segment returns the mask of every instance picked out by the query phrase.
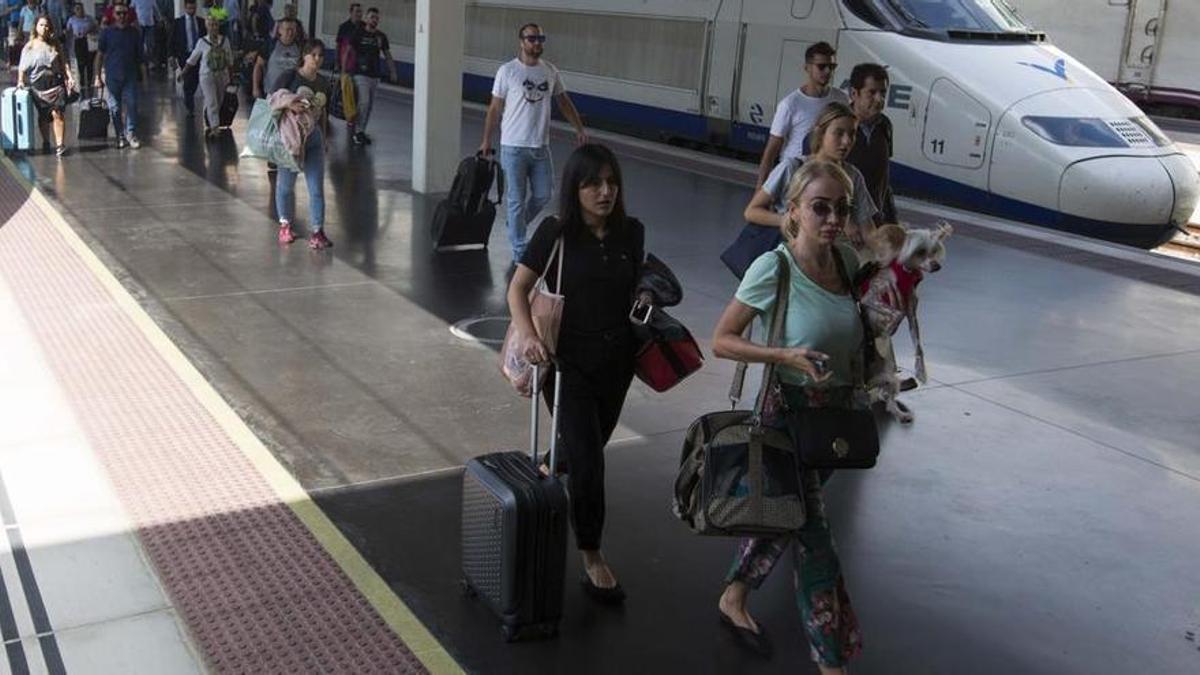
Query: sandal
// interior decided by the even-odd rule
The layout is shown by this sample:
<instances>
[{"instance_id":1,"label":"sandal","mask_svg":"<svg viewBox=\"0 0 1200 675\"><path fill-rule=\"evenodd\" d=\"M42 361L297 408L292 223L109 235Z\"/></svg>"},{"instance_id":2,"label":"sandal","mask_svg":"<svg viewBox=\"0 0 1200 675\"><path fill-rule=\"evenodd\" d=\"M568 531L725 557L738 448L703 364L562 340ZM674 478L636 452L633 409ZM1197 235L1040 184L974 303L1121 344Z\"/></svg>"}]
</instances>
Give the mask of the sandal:
<instances>
[{"instance_id":1,"label":"sandal","mask_svg":"<svg viewBox=\"0 0 1200 675\"><path fill-rule=\"evenodd\" d=\"M739 647L764 658L770 658L773 650L771 642L760 623L758 632L739 626L727 615L723 612L719 611L720 624L729 631Z\"/></svg>"}]
</instances>

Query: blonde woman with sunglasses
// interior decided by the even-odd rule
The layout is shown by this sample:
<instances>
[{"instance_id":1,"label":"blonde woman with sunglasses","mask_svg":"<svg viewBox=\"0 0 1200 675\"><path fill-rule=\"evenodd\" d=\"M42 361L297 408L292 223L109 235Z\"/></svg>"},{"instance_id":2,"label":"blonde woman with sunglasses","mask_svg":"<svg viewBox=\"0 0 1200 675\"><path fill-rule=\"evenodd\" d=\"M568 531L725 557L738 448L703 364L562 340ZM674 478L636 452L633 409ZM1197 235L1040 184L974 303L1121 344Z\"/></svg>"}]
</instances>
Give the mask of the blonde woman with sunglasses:
<instances>
[{"instance_id":1,"label":"blonde woman with sunglasses","mask_svg":"<svg viewBox=\"0 0 1200 675\"><path fill-rule=\"evenodd\" d=\"M714 356L751 363L774 363L784 411L766 422L796 433L799 419L786 412L811 407L866 407L855 393L863 375L863 329L849 283L859 264L851 247L837 243L848 223L857 190L841 164L814 157L799 167L789 181L779 222L785 242L753 261L717 324L713 340ZM751 617L747 607L750 590L758 588L785 553L793 557L795 590L802 627L822 675L845 674L848 660L859 652L861 642L858 625L842 577L839 560L824 512L821 474L813 469L799 469L807 516L805 525L795 533L780 537L744 539L740 544L718 605L720 621L742 647L765 656L772 650L764 628ZM768 347L743 337L746 327L757 317L763 326L756 334L768 336L777 296L777 281L784 263L789 267L790 283L780 347Z\"/></svg>"}]
</instances>

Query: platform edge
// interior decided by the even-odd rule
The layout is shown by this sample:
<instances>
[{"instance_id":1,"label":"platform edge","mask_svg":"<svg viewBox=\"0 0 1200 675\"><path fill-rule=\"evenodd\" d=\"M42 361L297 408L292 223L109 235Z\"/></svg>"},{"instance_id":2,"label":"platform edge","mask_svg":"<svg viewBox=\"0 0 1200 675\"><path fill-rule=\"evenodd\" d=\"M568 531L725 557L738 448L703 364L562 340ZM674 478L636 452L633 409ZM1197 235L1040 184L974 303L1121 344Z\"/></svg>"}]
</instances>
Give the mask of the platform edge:
<instances>
[{"instance_id":1,"label":"platform edge","mask_svg":"<svg viewBox=\"0 0 1200 675\"><path fill-rule=\"evenodd\" d=\"M367 562L300 485L138 302L65 219L51 200L22 174L6 155L0 161L13 178L29 191L29 198L46 216L68 245L105 288L116 303L256 469L278 498L290 508L379 615L429 671L437 675L458 675L465 672L420 620Z\"/></svg>"}]
</instances>

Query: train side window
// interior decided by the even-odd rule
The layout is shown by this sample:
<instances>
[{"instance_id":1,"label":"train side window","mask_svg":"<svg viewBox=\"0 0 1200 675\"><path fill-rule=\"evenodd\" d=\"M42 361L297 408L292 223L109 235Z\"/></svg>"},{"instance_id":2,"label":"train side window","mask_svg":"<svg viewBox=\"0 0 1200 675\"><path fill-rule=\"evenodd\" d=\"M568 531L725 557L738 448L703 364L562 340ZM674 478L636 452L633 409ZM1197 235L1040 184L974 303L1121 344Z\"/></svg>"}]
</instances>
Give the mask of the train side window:
<instances>
[{"instance_id":1,"label":"train side window","mask_svg":"<svg viewBox=\"0 0 1200 675\"><path fill-rule=\"evenodd\" d=\"M792 16L797 19L806 19L811 15L815 4L815 0L793 0L792 4L791 13Z\"/></svg>"},{"instance_id":2,"label":"train side window","mask_svg":"<svg viewBox=\"0 0 1200 675\"><path fill-rule=\"evenodd\" d=\"M887 28L886 22L879 14L873 4L870 0L844 0L844 5L854 14L863 20L879 28Z\"/></svg>"}]
</instances>

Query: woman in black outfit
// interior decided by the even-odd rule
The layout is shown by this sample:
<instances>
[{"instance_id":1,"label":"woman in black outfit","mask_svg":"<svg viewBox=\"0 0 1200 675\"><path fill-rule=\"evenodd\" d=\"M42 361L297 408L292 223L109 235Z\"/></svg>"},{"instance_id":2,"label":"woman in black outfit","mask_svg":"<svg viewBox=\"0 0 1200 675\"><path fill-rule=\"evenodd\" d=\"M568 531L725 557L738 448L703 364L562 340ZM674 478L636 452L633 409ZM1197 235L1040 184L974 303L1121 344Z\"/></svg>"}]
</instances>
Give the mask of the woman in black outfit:
<instances>
[{"instance_id":1,"label":"woman in black outfit","mask_svg":"<svg viewBox=\"0 0 1200 675\"><path fill-rule=\"evenodd\" d=\"M545 218L531 239L510 283L507 297L514 324L523 337L525 358L533 363L547 363L550 355L531 323L528 295L540 275L550 265L546 278L552 290L566 296L556 357L563 372L559 422L559 456L565 456L572 524L587 573L581 582L589 595L602 602L620 603L625 594L600 550L605 511L603 450L617 423L634 371L634 342L629 315L644 254L644 229L640 222L625 215L620 169L612 152L601 145L589 144L579 147L566 163L559 194L559 215ZM561 235L563 256L562 290L555 289L558 258L549 259ZM544 392L548 405L553 401L553 373Z\"/></svg>"}]
</instances>

